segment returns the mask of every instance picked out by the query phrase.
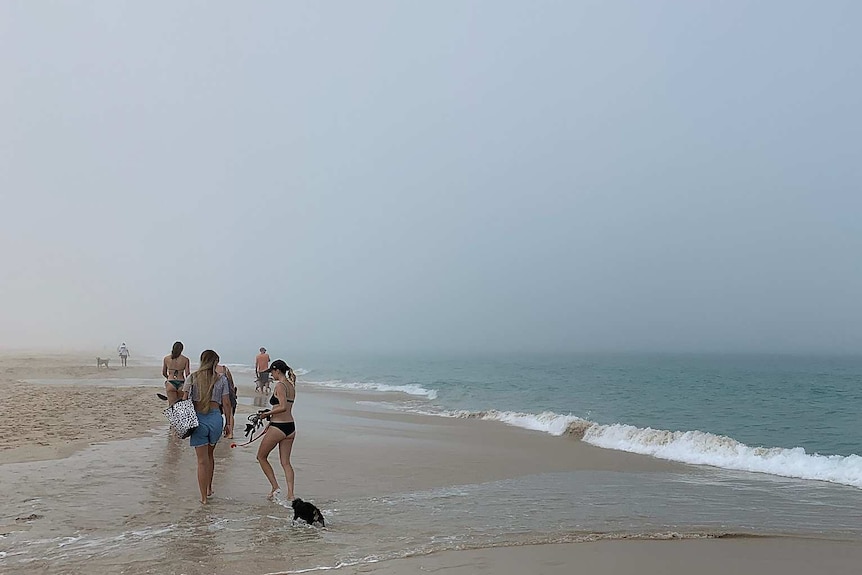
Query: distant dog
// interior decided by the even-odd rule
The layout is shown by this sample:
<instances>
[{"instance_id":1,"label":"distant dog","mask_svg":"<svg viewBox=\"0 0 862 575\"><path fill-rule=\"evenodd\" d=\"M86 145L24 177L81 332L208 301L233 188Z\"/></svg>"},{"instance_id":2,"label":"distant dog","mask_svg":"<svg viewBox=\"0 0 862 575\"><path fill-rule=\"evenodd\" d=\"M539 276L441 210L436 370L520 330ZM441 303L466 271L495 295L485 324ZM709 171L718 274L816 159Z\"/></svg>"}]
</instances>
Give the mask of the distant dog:
<instances>
[{"instance_id":1,"label":"distant dog","mask_svg":"<svg viewBox=\"0 0 862 575\"><path fill-rule=\"evenodd\" d=\"M325 522L321 512L313 503L306 502L299 498L295 498L292 502L292 507L294 511L294 520L301 519L306 521L309 525L319 521L321 527L325 527Z\"/></svg>"},{"instance_id":2,"label":"distant dog","mask_svg":"<svg viewBox=\"0 0 862 575\"><path fill-rule=\"evenodd\" d=\"M97 358L97 369L104 365L105 369L109 367L109 359Z\"/></svg>"}]
</instances>

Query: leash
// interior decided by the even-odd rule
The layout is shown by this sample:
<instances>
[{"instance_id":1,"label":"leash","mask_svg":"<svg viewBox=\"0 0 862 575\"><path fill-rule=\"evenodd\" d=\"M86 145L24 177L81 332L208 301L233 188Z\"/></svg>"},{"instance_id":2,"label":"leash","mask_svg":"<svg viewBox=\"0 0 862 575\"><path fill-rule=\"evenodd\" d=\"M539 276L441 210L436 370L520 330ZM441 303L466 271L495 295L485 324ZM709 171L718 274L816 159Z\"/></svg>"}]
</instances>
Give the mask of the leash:
<instances>
[{"instance_id":1,"label":"leash","mask_svg":"<svg viewBox=\"0 0 862 575\"><path fill-rule=\"evenodd\" d=\"M256 437L254 437L254 431L259 427L263 425L259 414L252 414L247 418L251 423L247 424L246 433L246 437L251 436L252 438L244 443L240 444L233 443L229 446L232 448L247 446L263 437L268 429L270 423L268 423L263 427L263 431Z\"/></svg>"}]
</instances>

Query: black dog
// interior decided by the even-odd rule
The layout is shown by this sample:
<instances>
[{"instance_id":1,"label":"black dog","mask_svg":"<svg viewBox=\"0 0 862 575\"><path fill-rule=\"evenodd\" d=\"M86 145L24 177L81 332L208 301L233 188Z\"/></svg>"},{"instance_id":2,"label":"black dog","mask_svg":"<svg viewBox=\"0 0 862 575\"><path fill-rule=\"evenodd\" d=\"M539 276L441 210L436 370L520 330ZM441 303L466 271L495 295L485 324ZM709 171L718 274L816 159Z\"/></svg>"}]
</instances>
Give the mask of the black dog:
<instances>
[{"instance_id":1,"label":"black dog","mask_svg":"<svg viewBox=\"0 0 862 575\"><path fill-rule=\"evenodd\" d=\"M295 498L292 502L292 507L294 511L294 520L301 519L305 521L309 524L319 522L322 527L325 527L325 521L319 509L313 503L306 502L299 498Z\"/></svg>"}]
</instances>

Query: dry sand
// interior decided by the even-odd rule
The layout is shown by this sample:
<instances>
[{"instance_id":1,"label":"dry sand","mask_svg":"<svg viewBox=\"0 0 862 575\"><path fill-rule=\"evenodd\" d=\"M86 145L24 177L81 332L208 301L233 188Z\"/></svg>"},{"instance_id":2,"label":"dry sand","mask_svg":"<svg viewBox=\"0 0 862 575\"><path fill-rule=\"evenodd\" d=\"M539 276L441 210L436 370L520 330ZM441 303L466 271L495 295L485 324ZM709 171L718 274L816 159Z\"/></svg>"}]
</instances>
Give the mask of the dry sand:
<instances>
[{"instance_id":1,"label":"dry sand","mask_svg":"<svg viewBox=\"0 0 862 575\"><path fill-rule=\"evenodd\" d=\"M318 497L360 495L483 481L541 472L580 469L648 471L685 468L651 458L599 449L573 440L554 440L546 435L483 421L435 418L357 407L354 395L315 391L302 389L302 424L295 451L300 482L312 483ZM747 573L773 575L862 573L862 545L814 539L769 537L671 541L612 541L491 548L445 552L341 569L344 574L441 572L455 575L488 571L502 575L592 573L653 575ZM149 399L161 386L159 367L137 366L96 369L94 356L0 354L0 464L62 457L94 443L145 435L166 426L162 411L165 404ZM85 380L150 379L154 384L130 387L87 384ZM29 385L21 382L25 379L78 379L81 384ZM238 423L255 408L249 400L237 410ZM253 450L236 450L237 465L253 458ZM194 496L192 473L187 480L190 497ZM254 395L240 384L240 397ZM338 479L349 474L350 482Z\"/></svg>"},{"instance_id":2,"label":"dry sand","mask_svg":"<svg viewBox=\"0 0 862 575\"><path fill-rule=\"evenodd\" d=\"M152 395L158 387L93 386L86 383L67 385L50 385L28 384L22 380L35 379L68 380L151 379L160 377L158 368L144 366L97 368L95 353L92 358L73 355L17 354L1 354L0 359L0 424L0 463L41 460L66 456L95 442L136 437L165 422L162 412L165 406L155 401L140 402L143 392Z\"/></svg>"}]
</instances>

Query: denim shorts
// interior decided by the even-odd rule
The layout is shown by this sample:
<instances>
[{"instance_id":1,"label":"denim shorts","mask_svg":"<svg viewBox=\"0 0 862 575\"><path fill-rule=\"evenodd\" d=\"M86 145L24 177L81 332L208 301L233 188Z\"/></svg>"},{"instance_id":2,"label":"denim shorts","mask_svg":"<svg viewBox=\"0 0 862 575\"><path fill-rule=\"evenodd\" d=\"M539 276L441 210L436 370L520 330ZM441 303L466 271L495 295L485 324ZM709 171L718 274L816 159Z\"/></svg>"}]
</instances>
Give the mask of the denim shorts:
<instances>
[{"instance_id":1,"label":"denim shorts","mask_svg":"<svg viewBox=\"0 0 862 575\"><path fill-rule=\"evenodd\" d=\"M215 445L222 436L224 424L221 412L217 409L212 409L207 413L196 412L199 425L192 433L190 437L190 446L197 447L207 445Z\"/></svg>"}]
</instances>

